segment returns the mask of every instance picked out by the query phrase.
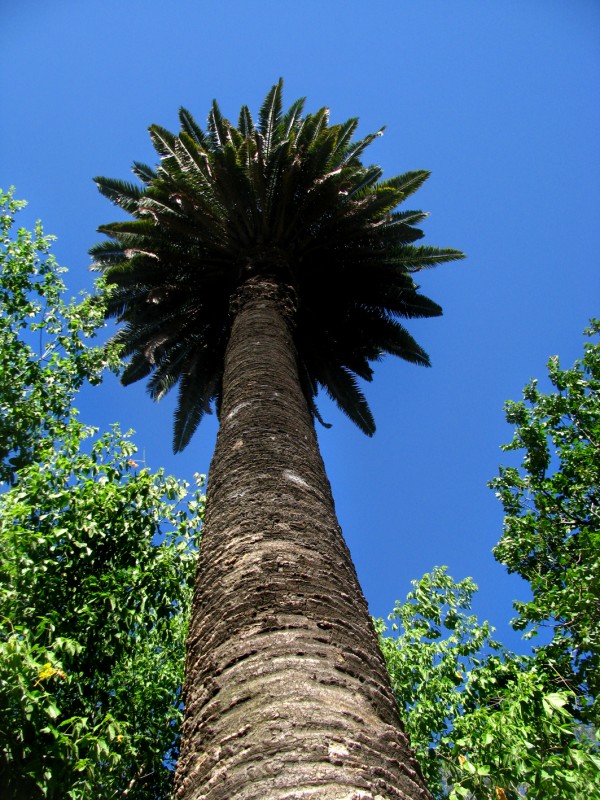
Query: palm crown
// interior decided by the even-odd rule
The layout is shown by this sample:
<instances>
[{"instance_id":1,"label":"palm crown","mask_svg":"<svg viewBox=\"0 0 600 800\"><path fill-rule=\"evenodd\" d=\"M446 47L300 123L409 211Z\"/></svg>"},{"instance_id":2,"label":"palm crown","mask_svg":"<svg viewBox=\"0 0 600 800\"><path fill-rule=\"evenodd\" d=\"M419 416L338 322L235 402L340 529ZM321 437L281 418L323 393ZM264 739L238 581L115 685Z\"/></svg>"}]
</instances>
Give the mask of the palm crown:
<instances>
[{"instance_id":1,"label":"palm crown","mask_svg":"<svg viewBox=\"0 0 600 800\"><path fill-rule=\"evenodd\" d=\"M155 170L136 161L132 169L143 185L100 177L95 179L102 194L135 218L99 227L110 238L91 249L96 268L103 271L110 286L107 314L126 323L116 336L129 360L121 379L125 385L149 376L148 391L157 400L179 382L179 397L175 420L174 450L182 450L213 401L219 409L224 358L237 290L250 278L266 276L289 290L294 299L293 326L300 380L312 413L321 420L314 399L321 386L367 435L375 431L374 419L356 379L372 380L372 363L388 352L413 363L429 365L428 356L397 319L440 315L442 308L419 292L412 274L431 265L463 257L459 251L413 245L424 234L414 226L427 216L421 211L395 211L430 175L426 170L414 171L383 181L380 167L362 165L362 152L382 131L353 142L358 119L330 126L328 108L303 114L303 98L282 111L282 80L269 91L255 124L246 105L241 108L237 127L224 118L214 101L205 133L186 109L180 109L181 132L176 136L156 124L148 129L161 163Z\"/></svg>"}]
</instances>

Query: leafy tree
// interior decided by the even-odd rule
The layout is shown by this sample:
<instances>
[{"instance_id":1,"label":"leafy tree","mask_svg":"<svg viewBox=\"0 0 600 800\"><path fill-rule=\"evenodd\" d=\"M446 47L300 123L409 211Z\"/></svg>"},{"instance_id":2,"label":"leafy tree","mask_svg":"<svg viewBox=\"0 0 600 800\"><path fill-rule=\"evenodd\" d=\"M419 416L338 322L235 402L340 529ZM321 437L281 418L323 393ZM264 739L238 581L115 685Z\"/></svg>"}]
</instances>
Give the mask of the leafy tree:
<instances>
[{"instance_id":1,"label":"leafy tree","mask_svg":"<svg viewBox=\"0 0 600 800\"><path fill-rule=\"evenodd\" d=\"M16 215L26 204L0 189L0 305L2 312L0 321L0 482L14 483L17 470L37 459L36 448L39 442L61 432L72 417L72 399L84 382L98 383L102 372L106 367L116 369L119 362L115 348L90 347L85 340L92 338L103 321L104 307L98 296L67 304L63 297L65 287L61 277L65 270L57 265L50 251L53 237L44 235L41 223L37 223L33 233L24 228L14 231Z\"/></svg>"},{"instance_id":2,"label":"leafy tree","mask_svg":"<svg viewBox=\"0 0 600 800\"><path fill-rule=\"evenodd\" d=\"M378 622L381 644L412 742L434 798L493 800L554 800L558 797L585 800L600 795L600 759L589 731L579 726L572 714L573 693L568 690L557 691L552 675L548 675L536 657L516 656L493 639L493 629L487 622L479 623L476 616L469 613L476 586L470 578L455 583L444 568L436 568L415 582L404 603L397 603L391 616L393 635L386 635L383 621Z\"/></svg>"},{"instance_id":3,"label":"leafy tree","mask_svg":"<svg viewBox=\"0 0 600 800\"><path fill-rule=\"evenodd\" d=\"M353 142L357 119L330 126L327 108L305 115L301 99L283 112L281 80L266 96L256 125L245 105L234 127L213 102L206 133L185 109L180 110L181 131L177 136L154 124L149 132L161 163L156 169L135 162L133 170L143 185L98 177L100 191L135 219L101 226L109 238L91 250L110 287L107 310L124 324L116 338L130 360L122 376L125 384L148 377L149 394L157 400L176 384L180 385L173 448L181 451L214 401L220 416L220 429L209 478L206 518L189 633L182 754L177 767L177 797L269 799L299 790L325 799L345 796L426 797L426 792L404 735L373 626L339 527L314 430L316 392L322 386L360 428L371 435L375 424L357 380L372 380L372 363L387 352L418 364L428 364L428 357L397 319L437 316L442 309L420 293L412 275L421 269L462 257L458 251L413 245L424 234L415 226L427 216L420 211L395 211L429 176L423 169L383 181L380 168L362 165L362 154L378 133Z\"/></svg>"},{"instance_id":4,"label":"leafy tree","mask_svg":"<svg viewBox=\"0 0 600 800\"><path fill-rule=\"evenodd\" d=\"M185 508L178 508L187 486L165 476L134 468L134 445L116 429L95 440L87 453L82 446L90 431L74 425L55 451L47 450L42 461L21 470L17 486L0 496L0 784L5 798L74 798L109 797L125 792L132 798L166 798L172 783L171 767L178 754L180 703L178 692L183 680L185 630L195 555L191 548L197 517L188 520ZM164 539L158 547L152 541L159 533Z\"/></svg>"},{"instance_id":5,"label":"leafy tree","mask_svg":"<svg viewBox=\"0 0 600 800\"><path fill-rule=\"evenodd\" d=\"M600 468L600 342L587 342L584 357L568 370L561 369L557 358L549 359L549 375L553 391L543 394L534 380L524 389L524 401L506 403L506 419L516 427L512 442L502 449L523 452L521 467L504 467L491 483L505 507L504 534L494 551L498 560L529 582L533 599L515 603L518 614L512 625L530 638L543 626L550 627L551 639L528 657L518 657L493 640L491 627L468 614L475 586L469 578L456 584L442 567L423 577L390 617L398 636L385 636L383 623L379 623L382 644L398 700L405 711L408 729L434 797L548 800L558 797L585 799L600 796L600 759L598 755L598 670L600 654L600 533L598 504ZM594 320L585 334L597 338L600 324Z\"/></svg>"},{"instance_id":6,"label":"leafy tree","mask_svg":"<svg viewBox=\"0 0 600 800\"><path fill-rule=\"evenodd\" d=\"M78 337L95 332L104 315L97 300L68 305L62 301L61 271L48 253L49 243L38 224L34 238L22 230L11 236L15 213L23 204L3 194L3 270L0 274L2 342L0 369L5 376L15 364L23 371L0 383L2 474L13 484L0 495L0 795L8 800L24 800L126 796L153 800L169 796L178 748L184 644L201 497L192 497L185 505L186 485L162 474L136 467L133 442L116 427L100 437L79 423L70 403L83 380L97 381L108 357L101 349L89 348ZM41 342L41 357L33 348ZM21 390L15 377L25 379Z\"/></svg>"},{"instance_id":7,"label":"leafy tree","mask_svg":"<svg viewBox=\"0 0 600 800\"><path fill-rule=\"evenodd\" d=\"M594 320L585 333L596 340L586 343L584 357L570 369L562 369L556 357L549 359L548 368L552 391L544 394L534 379L523 391L524 401L506 403L506 418L515 428L513 441L502 449L522 452L522 467L503 467L492 484L504 506L504 533L494 552L497 560L529 582L533 596L531 600L514 603L519 616L513 621L514 627L533 637L542 626L550 629L551 641L537 649L537 661L548 675L554 675L558 687L573 691L579 700L573 708L580 720L600 724L599 690L600 686L600 361L599 322Z\"/></svg>"}]
</instances>

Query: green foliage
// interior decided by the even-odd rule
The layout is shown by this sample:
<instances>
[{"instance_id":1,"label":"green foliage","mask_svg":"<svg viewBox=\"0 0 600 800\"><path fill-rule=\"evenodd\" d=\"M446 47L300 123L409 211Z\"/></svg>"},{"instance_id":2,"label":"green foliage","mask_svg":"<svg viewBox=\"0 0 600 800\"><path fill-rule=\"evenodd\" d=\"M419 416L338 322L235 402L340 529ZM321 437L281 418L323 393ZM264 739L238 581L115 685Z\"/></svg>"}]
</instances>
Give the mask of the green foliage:
<instances>
[{"instance_id":1,"label":"green foliage","mask_svg":"<svg viewBox=\"0 0 600 800\"><path fill-rule=\"evenodd\" d=\"M458 250L413 246L424 234L414 226L427 216L419 211L395 211L430 175L423 169L383 181L380 167L366 166L360 160L365 149L382 131L353 142L358 120L330 125L328 108L304 115L302 99L283 112L281 79L268 93L255 124L247 107L242 107L236 128L213 101L205 133L185 108L180 111L181 132L176 135L155 124L148 131L161 162L156 171L135 162L133 170L143 186L103 177L95 178L101 193L135 218L99 227L110 238L91 249L96 265L113 288L107 312L125 323L117 337L130 360L121 378L125 384L148 377L148 391L157 400L178 383L179 400L175 418L174 450L182 450L213 401L219 409L224 357L237 290L250 279L265 278L285 288L294 308L293 326L300 378L311 412L321 420L314 401L320 386L365 433L372 435L376 424L356 379L372 380L372 362L389 353L413 363L428 365L429 358L398 319L438 316L442 308L420 293L412 275L427 267L464 257Z\"/></svg>"},{"instance_id":2,"label":"green foliage","mask_svg":"<svg viewBox=\"0 0 600 800\"><path fill-rule=\"evenodd\" d=\"M600 762L597 737L600 634L600 530L599 526L600 428L600 343L587 342L584 357L569 370L562 370L556 357L549 361L549 376L554 391L544 395L533 380L524 390L524 401L507 403L506 416L515 429L513 441L503 450L523 452L521 468L505 467L491 484L505 506L504 534L494 551L497 559L530 583L533 599L515 604L519 616L512 623L530 638L542 626L550 627L552 641L535 649L531 657L518 657L493 640L490 626L467 614L476 587L469 578L456 584L442 567L423 577L390 617L398 636L385 636L383 623L379 622L382 646L413 743L434 797L547 800L559 797L577 800L600 797ZM600 333L600 324L594 320L586 333L592 338Z\"/></svg>"},{"instance_id":3,"label":"green foliage","mask_svg":"<svg viewBox=\"0 0 600 800\"><path fill-rule=\"evenodd\" d=\"M17 485L0 497L0 632L0 785L9 785L8 796L71 798L107 797L128 787L130 797L167 797L170 775L163 763L176 759L180 713L178 695L183 676L186 610L189 606L198 521L197 510L179 507L188 487L172 478L135 469L133 444L115 428L93 443L88 453L81 450L88 432L73 423L70 437L42 464L35 463L21 471ZM160 546L153 543L158 535L163 537Z\"/></svg>"},{"instance_id":4,"label":"green foliage","mask_svg":"<svg viewBox=\"0 0 600 800\"><path fill-rule=\"evenodd\" d=\"M5 193L0 189L0 353L0 482L13 483L17 470L40 456L36 449L41 440L59 433L72 415L71 405L76 392L84 382L98 383L106 366L117 370L119 362L114 348L92 348L84 341L94 336L103 321L104 307L99 297L85 297L78 303L63 300L64 286L61 276L65 271L57 265L49 250L53 237L45 236L40 222L32 233L23 228L15 230L15 217L26 203L14 199L12 192Z\"/></svg>"},{"instance_id":5,"label":"green foliage","mask_svg":"<svg viewBox=\"0 0 600 800\"><path fill-rule=\"evenodd\" d=\"M478 658L486 647L498 649L499 645L492 640L492 629L488 624L478 625L475 617L466 614L477 586L468 578L456 584L443 568L437 568L430 574L426 574L419 582L413 581L414 588L408 595L405 603L397 603L389 618L392 622L392 631L399 632L397 636L382 637L381 643L396 694L404 713L412 743L416 749L431 791L439 788L445 771L443 761L443 742L450 734L454 720L463 712L462 697L459 688L464 686L466 677L479 662ZM381 633L386 629L380 620L377 625Z\"/></svg>"},{"instance_id":6,"label":"green foliage","mask_svg":"<svg viewBox=\"0 0 600 800\"><path fill-rule=\"evenodd\" d=\"M515 428L513 441L502 449L522 452L521 468L503 467L492 485L505 508L504 533L494 552L498 560L529 582L533 596L531 600L514 603L519 616L512 622L516 629L527 630L526 636L534 636L540 627L550 628L552 642L537 649L537 661L549 675L554 675L559 688L570 689L577 695L576 712L582 721L600 724L600 708L597 701L600 684L600 390L600 322L594 320L585 334L596 339L586 344L584 357L570 369L561 369L557 357L549 359L548 370L553 390L545 395L534 380L524 389L524 401L506 403L506 418Z\"/></svg>"},{"instance_id":7,"label":"green foliage","mask_svg":"<svg viewBox=\"0 0 600 800\"><path fill-rule=\"evenodd\" d=\"M469 613L476 586L469 578L456 584L442 567L416 581L405 602L397 604L391 616L393 635L386 635L383 621L377 621L381 644L408 733L434 798L493 800L554 800L558 797L586 800L600 795L600 760L589 730L578 725L572 713L573 693L556 689L552 680L538 667L535 657L517 657L492 639L493 629Z\"/></svg>"},{"instance_id":8,"label":"green foliage","mask_svg":"<svg viewBox=\"0 0 600 800\"><path fill-rule=\"evenodd\" d=\"M42 266L33 255L49 243L19 230L17 244L5 244L5 270L0 285L3 312L1 369L6 376L17 363L23 367L9 387L2 385L1 467L12 485L0 495L0 795L8 800L108 798L121 795L156 800L169 796L173 764L178 752L186 624L203 501L198 488L189 497L187 485L160 472L153 474L136 464L134 443L116 427L101 436L78 422L70 402L84 379L96 381L110 356L100 348L86 349L79 335L93 335L104 315L97 299L72 307L62 303L59 269L47 253ZM5 229L19 204L5 196ZM34 355L33 343L42 336L42 357ZM38 303L29 299L30 293L44 298Z\"/></svg>"}]
</instances>

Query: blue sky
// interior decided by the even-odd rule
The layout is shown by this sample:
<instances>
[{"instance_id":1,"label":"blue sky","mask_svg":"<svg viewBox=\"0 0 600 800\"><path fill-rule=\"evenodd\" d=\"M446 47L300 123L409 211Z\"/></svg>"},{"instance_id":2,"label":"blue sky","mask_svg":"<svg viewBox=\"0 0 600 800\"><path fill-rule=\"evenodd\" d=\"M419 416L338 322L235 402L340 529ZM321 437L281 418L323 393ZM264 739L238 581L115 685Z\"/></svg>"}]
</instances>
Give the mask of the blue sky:
<instances>
[{"instance_id":1,"label":"blue sky","mask_svg":"<svg viewBox=\"0 0 600 800\"><path fill-rule=\"evenodd\" d=\"M544 377L547 358L556 353L567 366L582 353L582 328L599 311L600 193L600 5L594 0L420 0L253 2L249 0L88 0L22 1L1 4L0 37L3 67L0 186L16 185L17 195L30 201L23 223L41 218L47 232L59 236L54 250L60 263L69 268L68 283L72 293L92 286L87 249L98 240L97 225L116 219L116 210L95 190L94 174L129 179L132 160L156 162L146 131L152 122L177 131L177 109L184 104L203 122L214 96L225 114L235 119L243 102L256 111L271 85L284 77L286 104L306 95L308 111L329 105L333 122L359 115L362 135L386 125L386 134L370 147L364 160L382 165L386 177L421 167L433 173L410 203L429 212L424 243L463 249L469 258L422 274L422 290L444 307L442 319L413 321L409 328L431 356L433 369L421 369L390 358L379 365L368 395L379 428L373 439L367 439L323 399L323 415L335 426L318 432L340 519L373 614L386 615L407 592L410 580L443 563L457 580L470 574L481 587L475 610L498 627L499 637L516 647L524 647L508 628L512 599L524 596L525 586L494 561L490 550L501 534L502 508L485 484L509 458L498 447L512 437L501 410L505 399L517 399L529 377ZM137 430L136 441L147 464L189 479L194 472L207 472L216 432L214 419L203 424L183 456L171 456L172 401L152 405L141 385L124 389L111 377L100 388L85 392L78 405L85 421L103 426L115 421Z\"/></svg>"}]
</instances>

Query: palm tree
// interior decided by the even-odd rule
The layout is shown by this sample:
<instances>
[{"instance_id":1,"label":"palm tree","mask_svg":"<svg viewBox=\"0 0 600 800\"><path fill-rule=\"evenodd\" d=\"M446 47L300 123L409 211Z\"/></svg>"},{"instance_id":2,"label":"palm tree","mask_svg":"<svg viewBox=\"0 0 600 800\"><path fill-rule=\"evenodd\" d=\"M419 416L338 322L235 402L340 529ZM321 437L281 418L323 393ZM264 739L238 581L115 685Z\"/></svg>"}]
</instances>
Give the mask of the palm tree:
<instances>
[{"instance_id":1,"label":"palm tree","mask_svg":"<svg viewBox=\"0 0 600 800\"><path fill-rule=\"evenodd\" d=\"M221 423L209 475L206 513L188 641L182 747L175 780L177 798L221 800L424 798L429 796L405 735L364 598L337 520L314 428L317 392L322 387L366 434L374 433L374 420L357 380L371 381L372 363L387 353L427 366L428 357L397 319L440 315L441 307L419 293L412 274L423 268L462 257L459 251L415 246L424 212L394 210L429 177L423 170L382 181L380 168L362 165L361 154L379 133L353 142L358 120L332 125L326 107L309 115L299 99L284 113L281 81L268 92L255 126L247 106L242 107L236 128L213 102L206 133L183 108L178 136L154 124L149 134L161 160L156 170L137 162L132 169L143 185L97 177L100 192L135 218L100 227L109 238L90 251L110 286L108 313L124 324L116 336L129 360L121 378L125 385L148 376L148 391L155 400L179 384L173 449L183 450L204 415L215 405Z\"/></svg>"}]
</instances>

